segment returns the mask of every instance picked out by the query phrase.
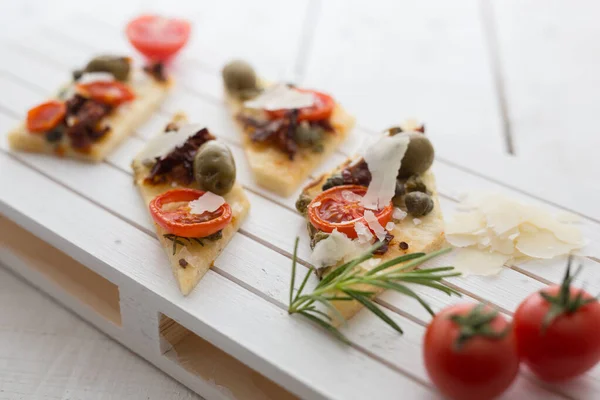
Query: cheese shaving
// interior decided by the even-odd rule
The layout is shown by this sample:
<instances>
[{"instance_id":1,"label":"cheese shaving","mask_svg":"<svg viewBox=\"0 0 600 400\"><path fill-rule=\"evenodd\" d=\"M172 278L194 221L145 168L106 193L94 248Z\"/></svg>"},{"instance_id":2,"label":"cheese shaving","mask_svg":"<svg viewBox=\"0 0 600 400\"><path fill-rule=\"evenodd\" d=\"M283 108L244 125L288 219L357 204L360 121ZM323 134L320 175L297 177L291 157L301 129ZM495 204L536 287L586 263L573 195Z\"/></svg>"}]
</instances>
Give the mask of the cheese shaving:
<instances>
[{"instance_id":1,"label":"cheese shaving","mask_svg":"<svg viewBox=\"0 0 600 400\"><path fill-rule=\"evenodd\" d=\"M370 229L363 223L359 221L354 224L354 228L357 234L358 242L362 244L363 243L372 243L374 237Z\"/></svg>"},{"instance_id":2,"label":"cheese shaving","mask_svg":"<svg viewBox=\"0 0 600 400\"><path fill-rule=\"evenodd\" d=\"M111 73L105 72L87 72L83 73L76 83L79 84L86 84L96 82L106 82L115 81L114 77Z\"/></svg>"},{"instance_id":3,"label":"cheese shaving","mask_svg":"<svg viewBox=\"0 0 600 400\"><path fill-rule=\"evenodd\" d=\"M310 261L316 268L323 268L335 265L340 262L351 260L365 251L369 247L359 244L357 240L352 240L347 236L336 229L326 238L317 243L310 257Z\"/></svg>"},{"instance_id":4,"label":"cheese shaving","mask_svg":"<svg viewBox=\"0 0 600 400\"><path fill-rule=\"evenodd\" d=\"M197 199L189 202L188 205L190 208L190 214L202 214L206 212L213 212L219 209L225 203L225 199L221 196L215 194L211 192L206 192Z\"/></svg>"},{"instance_id":5,"label":"cheese shaving","mask_svg":"<svg viewBox=\"0 0 600 400\"><path fill-rule=\"evenodd\" d=\"M407 212L406 212L401 209L396 207L393 211L392 218L397 221L401 221L408 215Z\"/></svg>"},{"instance_id":6,"label":"cheese shaving","mask_svg":"<svg viewBox=\"0 0 600 400\"><path fill-rule=\"evenodd\" d=\"M386 224L385 229L388 231L392 231L395 227L395 223L391 221Z\"/></svg>"},{"instance_id":7,"label":"cheese shaving","mask_svg":"<svg viewBox=\"0 0 600 400\"><path fill-rule=\"evenodd\" d=\"M413 218L413 220L412 221L415 226L417 226L421 224L422 222L422 220L418 218Z\"/></svg>"},{"instance_id":8,"label":"cheese shaving","mask_svg":"<svg viewBox=\"0 0 600 400\"><path fill-rule=\"evenodd\" d=\"M365 195L361 200L361 204L367 209L376 210L380 209L388 205L395 194L396 183L396 179L401 162L408 147L409 139L407 135L400 134L393 136L384 135L377 141L368 147L364 155L364 159L367 165L372 178Z\"/></svg>"},{"instance_id":9,"label":"cheese shaving","mask_svg":"<svg viewBox=\"0 0 600 400\"><path fill-rule=\"evenodd\" d=\"M157 158L161 158L169 153L175 148L184 144L189 137L201 130L205 126L197 124L187 124L180 126L176 132L166 132L158 135L149 140L141 152L136 157L137 160L143 163L147 161L153 161Z\"/></svg>"},{"instance_id":10,"label":"cheese shaving","mask_svg":"<svg viewBox=\"0 0 600 400\"><path fill-rule=\"evenodd\" d=\"M387 232L379 222L373 211L369 210L365 210L364 214L364 218L368 225L370 229L374 232L376 236L379 241L384 241L387 235Z\"/></svg>"},{"instance_id":11,"label":"cheese shaving","mask_svg":"<svg viewBox=\"0 0 600 400\"><path fill-rule=\"evenodd\" d=\"M316 100L312 93L301 92L295 89L291 88L284 84L277 84L268 88L255 98L244 102L244 107L254 109L272 110L291 109L298 109L312 106Z\"/></svg>"},{"instance_id":12,"label":"cheese shaving","mask_svg":"<svg viewBox=\"0 0 600 400\"><path fill-rule=\"evenodd\" d=\"M363 196L360 195L349 190L343 190L341 193L342 198L348 202L355 203L355 202L359 202L362 200Z\"/></svg>"},{"instance_id":13,"label":"cheese shaving","mask_svg":"<svg viewBox=\"0 0 600 400\"><path fill-rule=\"evenodd\" d=\"M500 261L512 263L530 259L549 259L575 252L586 244L578 227L570 223L566 223L546 209L533 205L521 203L513 199L497 194L479 194L466 197L458 208L463 211L456 214L446 223L446 240L454 246L463 248L456 262L457 268L466 273L485 275L499 271L501 267ZM474 264L481 263L479 267Z\"/></svg>"}]
</instances>

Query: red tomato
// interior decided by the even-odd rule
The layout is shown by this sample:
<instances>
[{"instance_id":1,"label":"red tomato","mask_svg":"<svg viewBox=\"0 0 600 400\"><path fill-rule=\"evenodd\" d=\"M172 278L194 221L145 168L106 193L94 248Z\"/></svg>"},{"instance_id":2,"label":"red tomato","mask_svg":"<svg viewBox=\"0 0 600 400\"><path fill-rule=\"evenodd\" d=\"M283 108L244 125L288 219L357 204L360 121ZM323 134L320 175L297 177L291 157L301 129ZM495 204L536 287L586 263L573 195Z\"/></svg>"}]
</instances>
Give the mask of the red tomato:
<instances>
[{"instance_id":1,"label":"red tomato","mask_svg":"<svg viewBox=\"0 0 600 400\"><path fill-rule=\"evenodd\" d=\"M59 125L65 116L66 112L66 107L63 101L51 100L34 107L27 112L27 129L31 132L39 133L49 131Z\"/></svg>"},{"instance_id":2,"label":"red tomato","mask_svg":"<svg viewBox=\"0 0 600 400\"><path fill-rule=\"evenodd\" d=\"M366 187L358 185L344 185L331 188L321 193L312 200L308 207L308 217L312 225L323 232L331 233L336 229L340 232L345 234L350 238L356 238L357 234L354 228L355 222L360 221L368 225L364 219L365 208L360 203L358 199L352 199L352 195L364 196L367 190ZM380 224L384 226L390 221L393 211L393 206L391 202L387 206L380 210L374 212ZM345 194L342 192L350 192Z\"/></svg>"},{"instance_id":3,"label":"red tomato","mask_svg":"<svg viewBox=\"0 0 600 400\"><path fill-rule=\"evenodd\" d=\"M298 120L315 121L323 120L329 118L331 115L335 106L335 102L332 97L324 93L312 90L304 89L295 89L301 92L312 93L315 97L315 102L313 106L299 109ZM267 112L272 120L273 119L282 118L288 110L273 110Z\"/></svg>"},{"instance_id":4,"label":"red tomato","mask_svg":"<svg viewBox=\"0 0 600 400\"><path fill-rule=\"evenodd\" d=\"M520 358L541 379L548 382L556 382L570 379L580 375L592 368L600 361L600 303L589 294L582 290L570 287L571 278L568 271L562 286L553 286L531 295L520 304L514 316L514 327Z\"/></svg>"},{"instance_id":5,"label":"red tomato","mask_svg":"<svg viewBox=\"0 0 600 400\"><path fill-rule=\"evenodd\" d=\"M472 304L459 304L448 307L437 314L427 328L424 343L424 358L426 368L431 379L443 394L453 399L468 400L491 399L503 393L513 382L518 372L519 363L514 336L505 318L489 308ZM484 332L491 332L492 336L486 336ZM468 335L461 338L461 333ZM471 336L466 332L470 330Z\"/></svg>"},{"instance_id":6,"label":"red tomato","mask_svg":"<svg viewBox=\"0 0 600 400\"><path fill-rule=\"evenodd\" d=\"M153 61L166 61L177 53L187 42L190 36L191 26L189 22L181 19L167 18L156 15L142 15L129 22L126 28L126 33L129 40L134 47L146 57Z\"/></svg>"},{"instance_id":7,"label":"red tomato","mask_svg":"<svg viewBox=\"0 0 600 400\"><path fill-rule=\"evenodd\" d=\"M77 92L84 96L105 104L113 106L117 106L125 102L132 101L135 97L134 92L124 83L116 81L97 81L84 84L77 84L76 87Z\"/></svg>"},{"instance_id":8,"label":"red tomato","mask_svg":"<svg viewBox=\"0 0 600 400\"><path fill-rule=\"evenodd\" d=\"M200 214L194 214L190 213L190 208L187 203L201 197L206 192L198 190L183 188L170 190L154 198L149 205L150 212L155 222L170 233L178 236L199 238L208 236L225 228L232 218L232 214L231 207L226 203L222 205L214 212L207 212ZM178 203L183 201L187 204L180 205L172 210L165 210L164 207L171 203Z\"/></svg>"}]
</instances>

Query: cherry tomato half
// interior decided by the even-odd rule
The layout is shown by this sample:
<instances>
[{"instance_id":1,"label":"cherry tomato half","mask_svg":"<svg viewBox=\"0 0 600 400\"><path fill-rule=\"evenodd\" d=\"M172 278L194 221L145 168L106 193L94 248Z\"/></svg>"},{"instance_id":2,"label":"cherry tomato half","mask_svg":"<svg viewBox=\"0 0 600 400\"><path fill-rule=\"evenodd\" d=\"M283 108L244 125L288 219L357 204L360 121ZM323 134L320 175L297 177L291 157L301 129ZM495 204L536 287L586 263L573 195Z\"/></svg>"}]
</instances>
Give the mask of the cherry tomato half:
<instances>
[{"instance_id":1,"label":"cherry tomato half","mask_svg":"<svg viewBox=\"0 0 600 400\"><path fill-rule=\"evenodd\" d=\"M199 238L208 236L225 228L232 218L232 214L231 207L226 203L220 206L216 211L199 214L191 214L188 203L199 198L204 195L205 191L183 188L170 190L156 197L150 202L149 207L150 212L155 222L170 233L178 236ZM181 205L172 210L165 210L164 207L171 203L178 203L185 202L186 204Z\"/></svg>"},{"instance_id":2,"label":"cherry tomato half","mask_svg":"<svg viewBox=\"0 0 600 400\"><path fill-rule=\"evenodd\" d=\"M77 92L83 96L111 106L117 106L123 103L133 100L135 96L134 92L129 87L129 86L121 82L115 81L96 81L85 84L77 84L76 87Z\"/></svg>"},{"instance_id":3,"label":"cherry tomato half","mask_svg":"<svg viewBox=\"0 0 600 400\"><path fill-rule=\"evenodd\" d=\"M324 93L312 90L304 89L294 89L301 92L312 93L315 98L315 102L312 106L299 109L298 120L315 121L323 120L329 118L331 115L335 106L335 102L332 97ZM288 110L273 110L267 112L270 118L273 119L282 118Z\"/></svg>"},{"instance_id":4,"label":"cherry tomato half","mask_svg":"<svg viewBox=\"0 0 600 400\"><path fill-rule=\"evenodd\" d=\"M65 116L66 112L66 106L63 102L56 100L50 100L35 107L29 110L27 114L27 129L31 132L39 133L49 131L59 125Z\"/></svg>"},{"instance_id":5,"label":"cherry tomato half","mask_svg":"<svg viewBox=\"0 0 600 400\"><path fill-rule=\"evenodd\" d=\"M358 185L344 185L331 188L321 193L312 200L308 207L308 214L309 220L314 227L324 232L329 233L336 229L350 238L356 238L357 234L354 227L355 223L359 221L368 225L364 219L365 208L360 203L360 198L366 194L368 188ZM384 226L390 221L393 211L393 207L392 202L381 210L373 211L380 224Z\"/></svg>"},{"instance_id":6,"label":"cherry tomato half","mask_svg":"<svg viewBox=\"0 0 600 400\"><path fill-rule=\"evenodd\" d=\"M457 304L449 307L436 314L427 329L424 340L424 359L426 368L431 379L443 394L452 399L469 400L491 399L501 394L512 384L519 370L519 362L514 335L504 317L488 308L471 304ZM460 340L461 332L472 333L480 329L486 330L499 337L491 337L477 333ZM481 326L477 324L487 317L487 322Z\"/></svg>"},{"instance_id":7,"label":"cherry tomato half","mask_svg":"<svg viewBox=\"0 0 600 400\"><path fill-rule=\"evenodd\" d=\"M142 15L129 22L126 28L126 33L129 40L134 47L141 53L150 60L155 61L166 61L177 53L187 42L190 36L191 26L189 22L181 19L167 18L156 15Z\"/></svg>"},{"instance_id":8,"label":"cherry tomato half","mask_svg":"<svg viewBox=\"0 0 600 400\"><path fill-rule=\"evenodd\" d=\"M564 381L580 375L592 368L600 361L600 303L589 294L581 290L569 287L569 295L570 301L576 301L577 297L581 292L581 300L588 303L577 307L574 311L561 313L548 324L544 320L551 310L551 303L538 292L526 298L520 305L515 313L513 321L519 354L523 362L541 379L548 382ZM560 285L541 290L543 294L557 298L560 294Z\"/></svg>"}]
</instances>

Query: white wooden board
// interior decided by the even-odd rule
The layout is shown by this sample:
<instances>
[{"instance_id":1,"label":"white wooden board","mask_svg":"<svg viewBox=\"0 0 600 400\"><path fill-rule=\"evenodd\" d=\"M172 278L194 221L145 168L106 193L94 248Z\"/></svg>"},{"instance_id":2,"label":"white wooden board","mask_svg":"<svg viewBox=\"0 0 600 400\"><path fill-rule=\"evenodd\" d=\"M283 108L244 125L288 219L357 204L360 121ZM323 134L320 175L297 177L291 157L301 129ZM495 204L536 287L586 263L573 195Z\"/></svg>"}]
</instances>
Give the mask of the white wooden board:
<instances>
[{"instance_id":1,"label":"white wooden board","mask_svg":"<svg viewBox=\"0 0 600 400\"><path fill-rule=\"evenodd\" d=\"M354 344L347 348L304 320L288 317L285 308L290 272L290 254L295 236L305 237L304 219L293 210L294 197L280 198L257 187L246 170L238 136L223 105L218 68L225 60L234 56L248 57L274 78L289 77L330 90L357 111L360 126L346 145L320 168L324 171L339 163L368 133L407 115L394 115L391 101L398 87L415 94L425 85L431 93L413 104L405 98L397 106L429 119L439 158L435 165L444 211L451 211L461 190L491 189L580 213L584 218L582 226L597 256L600 230L597 194L583 196L567 195L551 182L559 173L524 169L520 162L486 151L485 143L502 142L490 75L478 72L465 88L456 68L463 59L479 72L487 62L479 58L481 51L480 27L468 17L450 22L437 32L434 15L430 26L413 26L425 42L446 39L448 47L441 54L421 53L415 44L408 56L411 71L432 68L413 80L397 74L389 65L378 73L377 66L358 62L347 49L329 55L327 41L331 36L352 34L353 11L333 2L321 3L323 15L341 15L325 23L303 18L314 2L299 2L293 19L285 7L273 7L272 18L262 18L250 2L244 12L263 23L259 29L248 29L247 48L234 37L218 45L207 39L218 30L209 17L219 10L201 9L203 33L173 66L179 83L158 114L101 164L91 165L36 155L9 152L4 135L32 105L44 98L69 76L69 72L97 52L128 49L118 21L102 22L89 15L73 17L65 24L46 26L30 34L31 40L8 41L1 49L6 56L0 69L0 111L0 187L11 189L0 191L0 212L119 287L122 324L119 328L90 311L31 271L13 255L3 255L2 261L91 322L208 399L232 397L207 378L189 372L164 355L159 341L160 312L293 393L304 398L397 398L399 392L411 399L440 397L426 375L420 354L422 335L430 316L410 299L388 292L378 300L407 332L401 337L368 313L362 312L343 329ZM239 177L252 203L251 215L199 286L185 299L179 293L131 177L129 165L134 154L171 114L182 109L230 144L239 166ZM490 302L509 315L526 295L560 279L565 263L561 259L544 265L505 269L499 276L459 278L448 282L464 294L464 300ZM556 387L545 387L524 372L504 398L588 398L600 390L600 371L594 371L571 385ZM373 110L366 95L355 96L351 84L360 83L365 95L370 87L358 77L392 76L398 84L387 92L386 109ZM464 126L484 133L475 155L464 150L457 118L443 107L456 101L454 110L476 107L477 122ZM600 291L598 264L590 259L583 277L591 291ZM417 288L436 310L459 300ZM274 36L269 32L279 32L272 46L280 45L283 51L260 57L253 51ZM420 15L429 8L415 7L402 10L374 9L376 15ZM319 60L332 69L341 56L352 73L346 77L320 67ZM353 41L363 46L391 35L370 25L373 38ZM305 66L291 48L305 48L315 46ZM431 2L442 16L460 14L443 2ZM315 24L315 38L305 38L301 33L302 24ZM446 70L441 82L423 82L422 77ZM406 35L413 29L387 24L393 35ZM299 256L304 263L309 257L308 240L302 240ZM462 11L475 15L476 2L464 2ZM426 101L437 93L444 93L444 100ZM451 94L464 89L464 96L456 100ZM445 132L443 121L451 121L452 128ZM448 59L448 53L457 51L457 59Z\"/></svg>"}]
</instances>

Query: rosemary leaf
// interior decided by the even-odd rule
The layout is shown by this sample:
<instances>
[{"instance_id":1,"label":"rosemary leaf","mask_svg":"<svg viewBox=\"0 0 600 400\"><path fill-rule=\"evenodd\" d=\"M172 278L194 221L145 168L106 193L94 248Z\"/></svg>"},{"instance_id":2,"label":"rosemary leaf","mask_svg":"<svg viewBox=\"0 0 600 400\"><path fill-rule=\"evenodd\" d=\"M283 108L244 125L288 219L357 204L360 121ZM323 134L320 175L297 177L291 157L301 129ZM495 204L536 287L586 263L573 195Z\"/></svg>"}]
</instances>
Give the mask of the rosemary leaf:
<instances>
[{"instance_id":1,"label":"rosemary leaf","mask_svg":"<svg viewBox=\"0 0 600 400\"><path fill-rule=\"evenodd\" d=\"M386 289L390 289L402 294L404 294L415 299L427 310L429 314L433 316L435 314L427 302L426 302L418 295L411 289L404 285L392 282L378 281L371 281L370 284L376 286Z\"/></svg>"},{"instance_id":2,"label":"rosemary leaf","mask_svg":"<svg viewBox=\"0 0 600 400\"><path fill-rule=\"evenodd\" d=\"M329 323L305 311L298 312L305 317L311 320L324 328L334 335L339 339L346 344L350 345L351 343L339 330Z\"/></svg>"},{"instance_id":3,"label":"rosemary leaf","mask_svg":"<svg viewBox=\"0 0 600 400\"><path fill-rule=\"evenodd\" d=\"M380 271L381 271L389 267L394 266L400 263L422 257L426 253L410 253L412 254L407 254L390 260L379 265L366 273L365 275L373 275Z\"/></svg>"},{"instance_id":4,"label":"rosemary leaf","mask_svg":"<svg viewBox=\"0 0 600 400\"><path fill-rule=\"evenodd\" d=\"M370 311L389 325L394 329L401 334L403 334L402 329L386 314L372 301L368 298L364 296L357 294L352 291L348 292L345 292L363 305Z\"/></svg>"},{"instance_id":5,"label":"rosemary leaf","mask_svg":"<svg viewBox=\"0 0 600 400\"><path fill-rule=\"evenodd\" d=\"M297 250L299 242L299 237L296 237L292 261L292 272L290 284L289 301L289 306L288 311L290 312L292 305L293 294L295 282L296 267L297 261ZM296 300L299 294L300 294L301 290L299 290L296 296ZM310 274L310 269L307 274L307 275Z\"/></svg>"}]
</instances>

